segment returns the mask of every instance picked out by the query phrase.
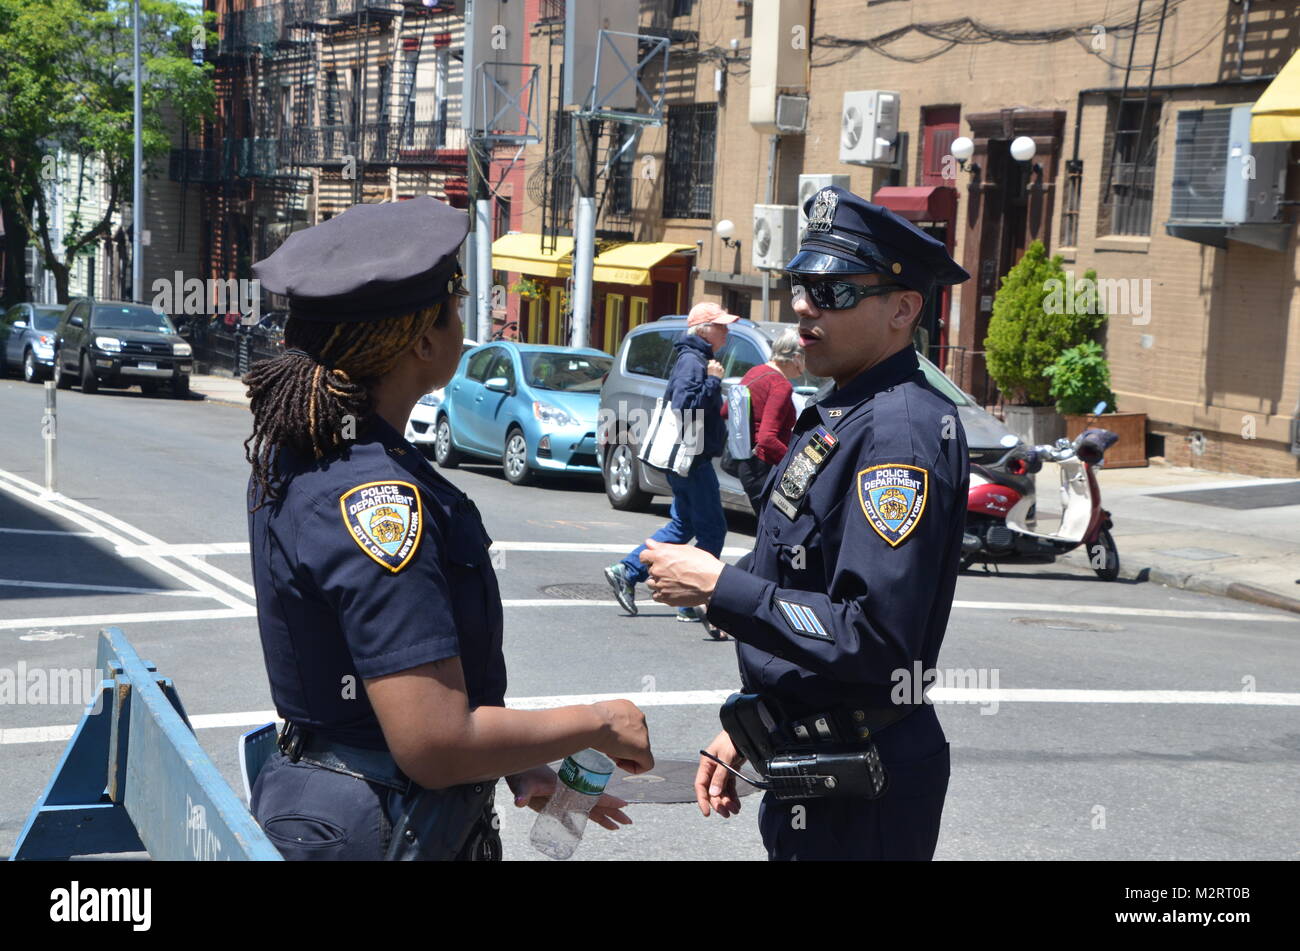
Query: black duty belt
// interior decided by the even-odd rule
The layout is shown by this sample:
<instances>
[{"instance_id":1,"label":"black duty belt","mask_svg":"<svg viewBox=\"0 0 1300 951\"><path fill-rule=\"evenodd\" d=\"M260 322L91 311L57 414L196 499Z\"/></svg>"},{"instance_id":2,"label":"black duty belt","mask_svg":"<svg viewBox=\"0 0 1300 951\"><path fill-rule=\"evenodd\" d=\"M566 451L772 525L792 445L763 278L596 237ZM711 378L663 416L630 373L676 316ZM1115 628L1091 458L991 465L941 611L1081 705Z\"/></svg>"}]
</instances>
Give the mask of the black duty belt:
<instances>
[{"instance_id":1,"label":"black duty belt","mask_svg":"<svg viewBox=\"0 0 1300 951\"><path fill-rule=\"evenodd\" d=\"M705 751L700 752L746 782L771 792L778 799L805 799L829 797L880 798L887 788L887 776L874 741L875 734L911 714L918 706L902 705L885 708L852 705L803 716L789 716L775 700L752 694L732 694L720 711L721 723L739 752L764 778L753 780Z\"/></svg>"},{"instance_id":2,"label":"black duty belt","mask_svg":"<svg viewBox=\"0 0 1300 951\"><path fill-rule=\"evenodd\" d=\"M386 860L500 860L501 850L493 809L494 781L468 783L434 791L420 786L402 772L389 751L354 747L316 736L288 721L276 741L281 752L293 762L302 762L396 790L399 795L391 805L393 829L385 856Z\"/></svg>"},{"instance_id":3,"label":"black duty belt","mask_svg":"<svg viewBox=\"0 0 1300 951\"><path fill-rule=\"evenodd\" d=\"M408 792L415 784L403 773L388 750L375 750L355 747L319 737L304 730L295 723L287 722L277 741L278 748L293 762L303 761L322 768L379 784L403 793Z\"/></svg>"}]
</instances>

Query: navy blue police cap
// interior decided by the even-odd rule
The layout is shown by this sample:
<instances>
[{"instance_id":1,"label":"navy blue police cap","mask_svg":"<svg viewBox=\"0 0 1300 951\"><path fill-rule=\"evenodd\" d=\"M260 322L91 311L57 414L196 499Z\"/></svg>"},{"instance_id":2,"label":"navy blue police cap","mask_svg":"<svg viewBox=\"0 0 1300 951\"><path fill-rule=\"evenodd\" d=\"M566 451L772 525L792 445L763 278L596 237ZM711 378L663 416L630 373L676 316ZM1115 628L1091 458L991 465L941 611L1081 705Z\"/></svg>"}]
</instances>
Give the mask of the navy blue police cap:
<instances>
[{"instance_id":1,"label":"navy blue police cap","mask_svg":"<svg viewBox=\"0 0 1300 951\"><path fill-rule=\"evenodd\" d=\"M805 202L804 210L809 221L798 252L783 268L787 273L810 276L833 276L876 273L927 296L939 285L957 284L969 279L969 273L952 259L943 243L885 207L870 203L839 186L828 186L817 191Z\"/></svg>"},{"instance_id":2,"label":"navy blue police cap","mask_svg":"<svg viewBox=\"0 0 1300 951\"><path fill-rule=\"evenodd\" d=\"M339 215L290 236L272 255L253 265L253 273L265 290L288 297L291 316L299 319L338 322L369 322L395 317L428 307L456 291L461 274L456 254L468 231L467 214L427 195L404 201L354 205Z\"/></svg>"}]
</instances>

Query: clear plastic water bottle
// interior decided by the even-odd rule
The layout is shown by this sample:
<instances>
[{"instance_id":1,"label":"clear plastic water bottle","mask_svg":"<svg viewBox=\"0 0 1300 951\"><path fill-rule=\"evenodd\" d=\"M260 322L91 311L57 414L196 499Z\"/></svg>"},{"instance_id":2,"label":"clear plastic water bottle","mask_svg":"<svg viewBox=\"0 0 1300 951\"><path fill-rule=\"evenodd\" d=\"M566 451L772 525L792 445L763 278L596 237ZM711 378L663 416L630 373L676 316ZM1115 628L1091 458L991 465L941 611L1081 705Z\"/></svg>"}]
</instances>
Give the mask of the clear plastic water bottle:
<instances>
[{"instance_id":1,"label":"clear plastic water bottle","mask_svg":"<svg viewBox=\"0 0 1300 951\"><path fill-rule=\"evenodd\" d=\"M614 770L614 762L599 751L586 749L565 759L559 771L556 790L536 820L530 834L530 842L537 850L554 859L568 859L575 852L584 832L590 811L603 792Z\"/></svg>"}]
</instances>

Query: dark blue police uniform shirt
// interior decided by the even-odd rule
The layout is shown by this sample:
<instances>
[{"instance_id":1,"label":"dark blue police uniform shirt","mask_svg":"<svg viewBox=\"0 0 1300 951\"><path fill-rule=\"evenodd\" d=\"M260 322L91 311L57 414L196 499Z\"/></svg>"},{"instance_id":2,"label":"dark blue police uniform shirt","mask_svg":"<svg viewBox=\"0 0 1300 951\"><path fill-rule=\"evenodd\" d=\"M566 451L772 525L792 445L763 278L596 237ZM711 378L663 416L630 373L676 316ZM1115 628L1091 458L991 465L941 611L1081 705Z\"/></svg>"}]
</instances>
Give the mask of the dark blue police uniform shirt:
<instances>
[{"instance_id":1,"label":"dark blue police uniform shirt","mask_svg":"<svg viewBox=\"0 0 1300 951\"><path fill-rule=\"evenodd\" d=\"M437 473L425 457L383 420L375 416L345 457L335 454L318 461L289 450L281 451L280 466L287 476L282 499L249 514L249 534L260 633L272 695L279 715L336 742L377 749L387 747L362 681L455 656L461 657L470 707L503 705L506 686L500 594L488 551L490 543L477 509L467 496Z\"/></svg>"},{"instance_id":2,"label":"dark blue police uniform shirt","mask_svg":"<svg viewBox=\"0 0 1300 951\"><path fill-rule=\"evenodd\" d=\"M768 495L820 425L831 431L839 442L809 485L793 521L768 500L761 513L754 550L737 565L724 567L708 608L708 619L735 636L744 690L774 697L797 716L848 704L890 708L897 671L934 668L948 620L957 575L965 517L968 480L968 448L955 405L925 381L914 350L908 346L804 410L796 424L790 452L767 480Z\"/></svg>"}]
</instances>

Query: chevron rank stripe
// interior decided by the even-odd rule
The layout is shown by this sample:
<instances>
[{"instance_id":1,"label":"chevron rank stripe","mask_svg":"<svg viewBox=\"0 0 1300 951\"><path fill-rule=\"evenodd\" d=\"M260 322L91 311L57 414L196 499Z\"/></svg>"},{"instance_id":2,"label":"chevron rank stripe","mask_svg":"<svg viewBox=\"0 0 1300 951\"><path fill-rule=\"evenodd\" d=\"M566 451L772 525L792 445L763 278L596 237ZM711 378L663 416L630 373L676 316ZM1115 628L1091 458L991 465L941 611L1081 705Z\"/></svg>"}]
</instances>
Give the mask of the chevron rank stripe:
<instances>
[{"instance_id":1,"label":"chevron rank stripe","mask_svg":"<svg viewBox=\"0 0 1300 951\"><path fill-rule=\"evenodd\" d=\"M832 636L828 633L813 610L808 606L788 601L777 599L777 603L792 629L799 633L827 640L833 640Z\"/></svg>"}]
</instances>

